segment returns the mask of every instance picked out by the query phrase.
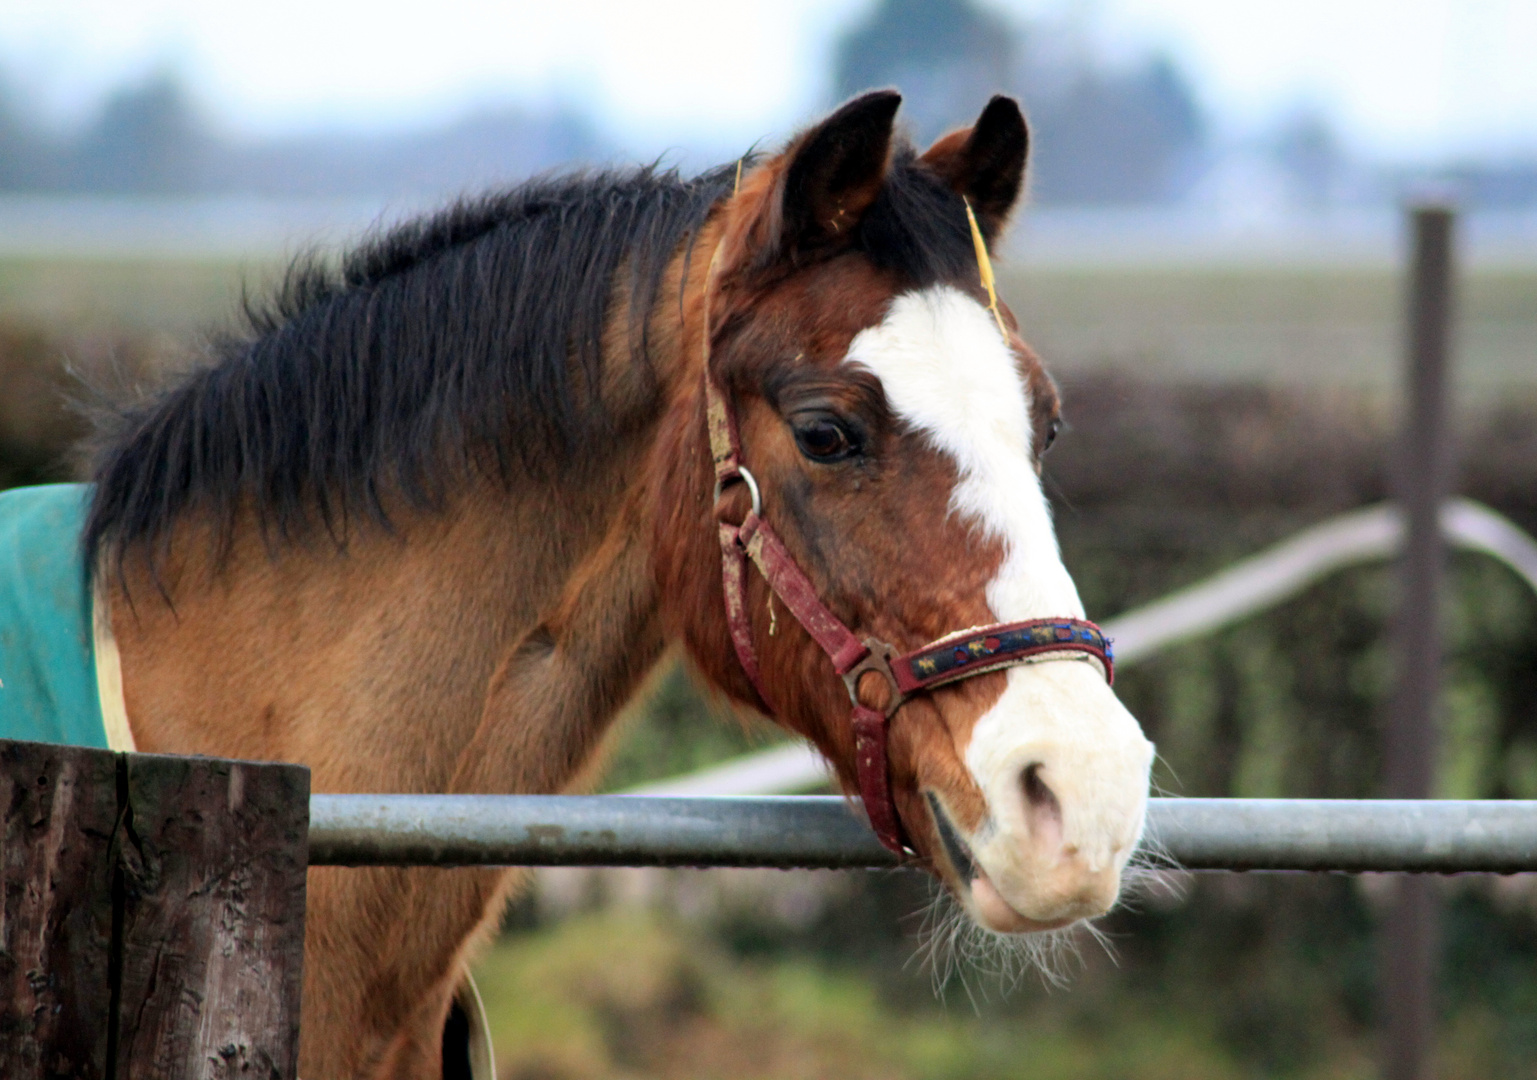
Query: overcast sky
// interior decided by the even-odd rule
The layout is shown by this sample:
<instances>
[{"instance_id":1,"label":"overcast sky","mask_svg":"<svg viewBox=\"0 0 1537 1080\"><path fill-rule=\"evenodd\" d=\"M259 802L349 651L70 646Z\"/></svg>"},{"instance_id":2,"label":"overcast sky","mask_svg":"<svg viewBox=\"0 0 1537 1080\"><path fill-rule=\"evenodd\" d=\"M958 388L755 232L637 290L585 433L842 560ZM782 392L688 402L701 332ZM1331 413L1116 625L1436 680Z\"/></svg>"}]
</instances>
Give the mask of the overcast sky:
<instances>
[{"instance_id":1,"label":"overcast sky","mask_svg":"<svg viewBox=\"0 0 1537 1080\"><path fill-rule=\"evenodd\" d=\"M638 150L675 140L743 143L784 132L826 104L830 49L837 34L870 10L874 0L773 0L767 3L695 0L569 0L542 3L445 0L410 4L375 0L0 0L0 65L14 86L62 122L84 117L109 88L160 67L179 71L222 123L251 134L345 126L404 127L439 120L485 104L563 102L592 113L604 128ZM1193 76L1199 96L1227 132L1253 130L1303 105L1331 116L1354 145L1374 155L1427 160L1465 152L1537 151L1537 0L990 0L988 6L1024 17L1075 18L1110 55L1129 59L1158 48L1175 55Z\"/></svg>"}]
</instances>

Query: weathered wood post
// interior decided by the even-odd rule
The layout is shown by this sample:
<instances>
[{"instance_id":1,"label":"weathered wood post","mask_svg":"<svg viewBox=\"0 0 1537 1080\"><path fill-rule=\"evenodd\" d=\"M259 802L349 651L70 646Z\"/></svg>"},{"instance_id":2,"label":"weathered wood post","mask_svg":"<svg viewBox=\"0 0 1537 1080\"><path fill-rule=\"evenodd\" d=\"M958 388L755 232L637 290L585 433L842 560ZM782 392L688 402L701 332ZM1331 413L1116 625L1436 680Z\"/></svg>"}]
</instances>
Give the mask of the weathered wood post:
<instances>
[{"instance_id":1,"label":"weathered wood post","mask_svg":"<svg viewBox=\"0 0 1537 1080\"><path fill-rule=\"evenodd\" d=\"M118 816L117 755L101 751L73 751L41 744L9 742L0 745L0 934L0 1075L23 1077L75 1077L81 1080L100 1080L108 1076L108 1019L112 1002L110 972L114 923L112 843Z\"/></svg>"},{"instance_id":2,"label":"weathered wood post","mask_svg":"<svg viewBox=\"0 0 1537 1080\"><path fill-rule=\"evenodd\" d=\"M308 770L301 766L136 754L0 740L0 1071L5 1078L71 1078L75 1080L241 1077L290 1080L296 1075L302 969L309 788Z\"/></svg>"},{"instance_id":3,"label":"weathered wood post","mask_svg":"<svg viewBox=\"0 0 1537 1080\"><path fill-rule=\"evenodd\" d=\"M1407 529L1400 559L1400 596L1396 632L1397 686L1388 719L1384 749L1384 793L1388 798L1425 799L1433 794L1442 649L1439 598L1446 554L1438 517L1450 480L1451 454L1446 393L1452 298L1453 213L1443 206L1417 208L1412 212L1413 244L1407 310L1407 400L1398 459L1398 487ZM1399 876L1383 927L1380 987L1383 1076L1388 1080L1428 1080L1431 1072L1436 1016L1434 992L1439 944L1436 882L1422 875Z\"/></svg>"}]
</instances>

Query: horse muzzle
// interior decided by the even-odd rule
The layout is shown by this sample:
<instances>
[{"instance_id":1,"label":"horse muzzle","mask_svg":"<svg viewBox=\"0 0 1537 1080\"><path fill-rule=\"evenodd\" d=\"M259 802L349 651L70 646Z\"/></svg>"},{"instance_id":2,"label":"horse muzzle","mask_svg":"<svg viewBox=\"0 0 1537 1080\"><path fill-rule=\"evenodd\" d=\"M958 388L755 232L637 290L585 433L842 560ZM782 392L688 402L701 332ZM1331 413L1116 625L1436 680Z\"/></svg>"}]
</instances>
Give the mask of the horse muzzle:
<instances>
[{"instance_id":1,"label":"horse muzzle","mask_svg":"<svg viewBox=\"0 0 1537 1080\"><path fill-rule=\"evenodd\" d=\"M1142 836L1154 747L1106 685L1084 664L1054 663L1011 669L1005 692L976 725L965 756L972 775L987 800L989 815L973 829L961 829L934 792L927 793L936 830L956 894L977 923L999 933L1028 933L1054 929L1110 911L1119 896L1123 869Z\"/></svg>"}]
</instances>

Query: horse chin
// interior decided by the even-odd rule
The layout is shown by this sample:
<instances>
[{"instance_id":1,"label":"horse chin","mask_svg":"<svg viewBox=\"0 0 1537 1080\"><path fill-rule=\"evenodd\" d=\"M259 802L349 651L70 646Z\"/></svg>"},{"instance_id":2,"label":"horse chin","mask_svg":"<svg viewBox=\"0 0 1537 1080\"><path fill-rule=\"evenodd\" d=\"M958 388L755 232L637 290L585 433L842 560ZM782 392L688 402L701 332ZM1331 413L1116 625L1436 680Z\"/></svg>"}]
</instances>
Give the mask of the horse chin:
<instances>
[{"instance_id":1,"label":"horse chin","mask_svg":"<svg viewBox=\"0 0 1537 1080\"><path fill-rule=\"evenodd\" d=\"M949 872L940 873L975 924L995 934L1018 935L1048 932L1070 926L1082 919L1102 912L1077 912L1046 918L1032 918L1015 908L995 886L933 792L925 792Z\"/></svg>"},{"instance_id":2,"label":"horse chin","mask_svg":"<svg viewBox=\"0 0 1537 1080\"><path fill-rule=\"evenodd\" d=\"M963 902L968 912L977 924L995 933L1016 935L1046 932L1063 928L1079 921L1077 915L1043 921L1030 918L1022 914L1010 905L997 890L985 873L979 869L977 875L971 879Z\"/></svg>"}]
</instances>

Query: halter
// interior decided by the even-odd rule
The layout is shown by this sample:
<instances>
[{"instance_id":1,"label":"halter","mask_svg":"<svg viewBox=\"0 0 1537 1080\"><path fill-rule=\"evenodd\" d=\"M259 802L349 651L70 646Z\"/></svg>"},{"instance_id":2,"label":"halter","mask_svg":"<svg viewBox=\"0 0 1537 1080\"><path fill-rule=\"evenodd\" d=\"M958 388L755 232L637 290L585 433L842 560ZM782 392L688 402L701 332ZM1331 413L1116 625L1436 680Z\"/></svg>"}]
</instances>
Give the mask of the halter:
<instances>
[{"instance_id":1,"label":"halter","mask_svg":"<svg viewBox=\"0 0 1537 1080\"><path fill-rule=\"evenodd\" d=\"M909 698L943 685L1026 663L1055 659L1090 659L1099 663L1107 682L1114 682L1111 643L1096 624L1077 618L1055 618L991 624L957 631L905 654L873 637L860 639L820 601L816 589L763 516L763 493L755 477L742 462L735 412L710 368L711 336L709 305L720 255L718 246L706 278L702 344L707 425L714 465L716 506L724 489L740 481L748 487L752 505L740 525L719 521L725 609L730 635L740 664L765 706L774 710L761 678L747 607L746 563L751 559L772 591L821 648L844 681L852 703L851 726L855 737L857 778L867 817L882 845L901 856L916 854L904 831L891 794L887 746L889 721ZM862 704L858 683L867 672L884 677L891 690L884 712ZM972 227L985 283L992 294L986 249L972 217Z\"/></svg>"}]
</instances>

